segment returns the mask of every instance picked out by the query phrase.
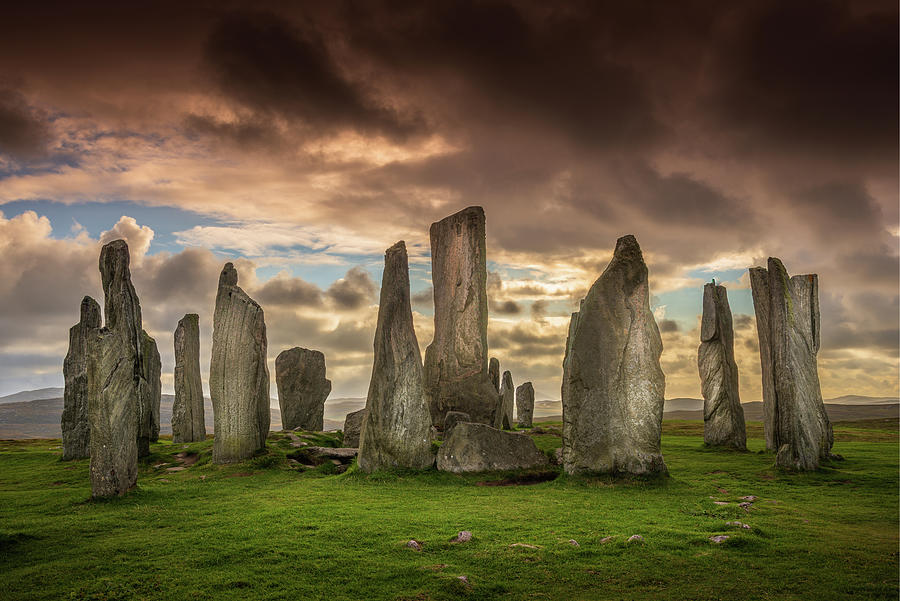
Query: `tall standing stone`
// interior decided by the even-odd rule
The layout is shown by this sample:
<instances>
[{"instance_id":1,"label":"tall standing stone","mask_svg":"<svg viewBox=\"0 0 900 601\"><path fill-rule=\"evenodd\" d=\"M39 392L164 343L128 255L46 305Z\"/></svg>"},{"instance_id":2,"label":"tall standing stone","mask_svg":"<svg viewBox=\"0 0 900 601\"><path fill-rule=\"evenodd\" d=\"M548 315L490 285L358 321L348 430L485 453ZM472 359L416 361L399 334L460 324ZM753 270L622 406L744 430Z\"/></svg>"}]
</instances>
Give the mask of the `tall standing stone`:
<instances>
[{"instance_id":1,"label":"tall standing stone","mask_svg":"<svg viewBox=\"0 0 900 601\"><path fill-rule=\"evenodd\" d=\"M659 363L662 347L661 337L649 304L648 273L639 245L632 235L619 238L611 262L589 291L578 313L574 314L570 325L562 387L563 423L563 466L567 473L623 473L640 474L666 473L666 467L660 452L660 439L664 400L665 378Z\"/></svg>"},{"instance_id":2,"label":"tall standing stone","mask_svg":"<svg viewBox=\"0 0 900 601\"><path fill-rule=\"evenodd\" d=\"M141 309L130 275L128 247L124 240L115 240L105 245L101 251L99 265L105 300L105 326L99 330L88 345L88 387L91 455L90 471L93 497L124 495L137 484L138 437L142 423L140 413L142 392L147 383L143 375Z\"/></svg>"},{"instance_id":3,"label":"tall standing stone","mask_svg":"<svg viewBox=\"0 0 900 601\"><path fill-rule=\"evenodd\" d=\"M227 263L220 276L216 300L210 370L210 394L213 406L215 439L212 459L217 463L228 463L245 460L264 447L270 424L269 391L269 374L266 361L267 341L263 309L237 285L238 275L232 263Z\"/></svg>"},{"instance_id":4,"label":"tall standing stone","mask_svg":"<svg viewBox=\"0 0 900 601\"><path fill-rule=\"evenodd\" d=\"M817 354L820 344L820 323L817 276L813 274L790 277L779 259L769 257L768 268L750 268L750 278L758 331L762 376L765 433L767 448L777 452L776 463L782 467L800 470L812 470L830 456L833 439L832 427L825 411L817 370Z\"/></svg>"},{"instance_id":5,"label":"tall standing stone","mask_svg":"<svg viewBox=\"0 0 900 601\"><path fill-rule=\"evenodd\" d=\"M703 310L701 324L701 343L698 350L698 365L704 402L704 441L710 445L731 447L740 450L746 450L746 434L743 410L740 403L737 366L734 357L734 337L731 312L725 287L711 283L704 285Z\"/></svg>"},{"instance_id":6,"label":"tall standing stone","mask_svg":"<svg viewBox=\"0 0 900 601\"><path fill-rule=\"evenodd\" d=\"M173 443L185 443L202 441L206 438L204 407L199 352L199 316L195 314L186 314L178 323L174 336L174 350L175 358L174 381L175 393L172 412Z\"/></svg>"},{"instance_id":7,"label":"tall standing stone","mask_svg":"<svg viewBox=\"0 0 900 601\"><path fill-rule=\"evenodd\" d=\"M510 371L503 371L502 382L500 388L498 405L494 420L494 427L498 429L512 429L513 419L513 410L515 399L515 389Z\"/></svg>"},{"instance_id":8,"label":"tall standing stone","mask_svg":"<svg viewBox=\"0 0 900 601\"><path fill-rule=\"evenodd\" d=\"M530 428L533 424L534 398L534 389L531 382L526 382L516 388L515 395L517 419L517 425L521 428Z\"/></svg>"},{"instance_id":9,"label":"tall standing stone","mask_svg":"<svg viewBox=\"0 0 900 601\"><path fill-rule=\"evenodd\" d=\"M482 207L469 207L430 226L435 329L434 338L426 350L424 368L425 393L434 426L441 427L445 414L452 410L468 413L475 422L490 424L493 420L497 402L497 391L491 382L488 370L487 335L488 310L486 288L485 216Z\"/></svg>"},{"instance_id":10,"label":"tall standing stone","mask_svg":"<svg viewBox=\"0 0 900 601\"><path fill-rule=\"evenodd\" d=\"M156 341L146 331L142 330L141 337L142 376L145 383L141 388L141 432L139 436L139 456L149 455L149 443L158 441L160 426L161 380L161 362Z\"/></svg>"},{"instance_id":11,"label":"tall standing stone","mask_svg":"<svg viewBox=\"0 0 900 601\"><path fill-rule=\"evenodd\" d=\"M491 357L489 361L489 376L492 384L496 390L499 395L500 389L500 365L499 360L495 357Z\"/></svg>"},{"instance_id":12,"label":"tall standing stone","mask_svg":"<svg viewBox=\"0 0 900 601\"><path fill-rule=\"evenodd\" d=\"M275 360L276 383L283 429L288 430L299 428L311 431L322 431L324 427L324 405L333 385L326 377L325 356L321 351L295 347L281 352Z\"/></svg>"},{"instance_id":13,"label":"tall standing stone","mask_svg":"<svg viewBox=\"0 0 900 601\"><path fill-rule=\"evenodd\" d=\"M424 395L422 361L414 328L410 303L408 265L405 243L400 241L386 251L374 345L374 363L367 397L366 412L362 428L358 461L359 468L366 472L399 467L417 469L429 468L435 460L431 450L431 416Z\"/></svg>"},{"instance_id":14,"label":"tall standing stone","mask_svg":"<svg viewBox=\"0 0 900 601\"><path fill-rule=\"evenodd\" d=\"M69 345L63 368L65 382L63 411L61 420L63 460L85 458L90 457L90 428L88 416L89 405L88 392L88 372L87 368L88 346L96 337L101 324L101 312L99 304L89 296L85 296L81 302L79 323L75 324L69 331Z\"/></svg>"}]
</instances>

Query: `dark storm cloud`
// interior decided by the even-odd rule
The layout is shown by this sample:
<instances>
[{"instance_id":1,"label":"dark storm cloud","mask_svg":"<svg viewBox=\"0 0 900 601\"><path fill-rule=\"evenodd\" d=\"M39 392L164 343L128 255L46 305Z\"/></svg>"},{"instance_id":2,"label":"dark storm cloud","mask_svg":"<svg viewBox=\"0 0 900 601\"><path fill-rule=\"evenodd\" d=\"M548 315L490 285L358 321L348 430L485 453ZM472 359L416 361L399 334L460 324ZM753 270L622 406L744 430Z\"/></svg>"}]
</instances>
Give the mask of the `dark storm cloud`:
<instances>
[{"instance_id":1,"label":"dark storm cloud","mask_svg":"<svg viewBox=\"0 0 900 601\"><path fill-rule=\"evenodd\" d=\"M490 310L491 312L503 315L516 315L521 313L521 306L514 301L510 300L504 301L494 301L490 302Z\"/></svg>"},{"instance_id":2,"label":"dark storm cloud","mask_svg":"<svg viewBox=\"0 0 900 601\"><path fill-rule=\"evenodd\" d=\"M374 301L378 290L367 271L358 266L350 269L344 277L336 281L324 292L334 303L338 309L349 310L360 308Z\"/></svg>"},{"instance_id":3,"label":"dark storm cloud","mask_svg":"<svg viewBox=\"0 0 900 601\"><path fill-rule=\"evenodd\" d=\"M350 128L400 139L414 132L420 124L414 120L403 119L393 108L384 105L367 93L364 82L349 82L332 56L320 32L309 26L302 28L294 26L291 21L272 13L256 12L235 12L222 19L211 33L205 48L206 63L220 89L248 107L264 113L298 119L311 128L328 130Z\"/></svg>"},{"instance_id":4,"label":"dark storm cloud","mask_svg":"<svg viewBox=\"0 0 900 601\"><path fill-rule=\"evenodd\" d=\"M671 333L678 332L680 329L677 321L667 319L663 319L659 321L659 329L661 333Z\"/></svg>"},{"instance_id":5,"label":"dark storm cloud","mask_svg":"<svg viewBox=\"0 0 900 601\"><path fill-rule=\"evenodd\" d=\"M277 277L269 280L255 292L261 303L266 304L285 306L300 306L313 307L322 305L322 292L319 287L300 278L281 278Z\"/></svg>"},{"instance_id":6,"label":"dark storm cloud","mask_svg":"<svg viewBox=\"0 0 900 601\"><path fill-rule=\"evenodd\" d=\"M14 89L0 87L0 155L4 154L17 159L35 159L45 154L47 145L50 137L45 114L41 111L29 106L22 93Z\"/></svg>"}]
</instances>

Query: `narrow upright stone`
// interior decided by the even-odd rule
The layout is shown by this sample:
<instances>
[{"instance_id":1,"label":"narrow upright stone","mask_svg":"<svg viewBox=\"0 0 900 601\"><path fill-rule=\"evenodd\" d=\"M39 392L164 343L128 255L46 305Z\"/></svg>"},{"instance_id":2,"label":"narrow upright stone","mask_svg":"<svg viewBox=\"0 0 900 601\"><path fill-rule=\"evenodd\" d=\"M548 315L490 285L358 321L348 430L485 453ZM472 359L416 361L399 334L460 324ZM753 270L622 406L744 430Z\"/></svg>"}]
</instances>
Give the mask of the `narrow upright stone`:
<instances>
[{"instance_id":1,"label":"narrow upright stone","mask_svg":"<svg viewBox=\"0 0 900 601\"><path fill-rule=\"evenodd\" d=\"M531 428L533 424L534 398L534 389L531 382L526 382L516 388L515 394L517 418L517 425L521 428Z\"/></svg>"},{"instance_id":2,"label":"narrow upright stone","mask_svg":"<svg viewBox=\"0 0 900 601\"><path fill-rule=\"evenodd\" d=\"M746 435L744 415L740 402L738 380L738 371L734 356L732 315L724 286L709 283L704 286L703 307L701 326L701 343L698 350L698 365L704 402L704 441L710 445L731 447L740 450L746 450Z\"/></svg>"},{"instance_id":3,"label":"narrow upright stone","mask_svg":"<svg viewBox=\"0 0 900 601\"><path fill-rule=\"evenodd\" d=\"M825 411L817 370L817 354L820 343L820 323L817 276L813 274L790 277L779 259L769 257L767 268L750 268L750 279L757 323L762 374L766 447L777 452L776 463L781 467L799 470L815 470L822 460L830 457L833 440L832 427Z\"/></svg>"},{"instance_id":4,"label":"narrow upright stone","mask_svg":"<svg viewBox=\"0 0 900 601\"><path fill-rule=\"evenodd\" d=\"M213 460L217 463L227 463L245 460L264 447L270 424L269 391L269 375L266 359L267 341L263 309L237 285L238 277L232 263L227 263L220 276L216 301L210 371L210 393L214 414L214 435Z\"/></svg>"},{"instance_id":5,"label":"narrow upright stone","mask_svg":"<svg viewBox=\"0 0 900 601\"><path fill-rule=\"evenodd\" d=\"M491 357L489 361L489 375L491 382L499 395L500 389L500 365L499 360L495 357Z\"/></svg>"},{"instance_id":6,"label":"narrow upright stone","mask_svg":"<svg viewBox=\"0 0 900 601\"><path fill-rule=\"evenodd\" d=\"M175 359L174 382L175 394L172 412L173 443L185 443L202 441L206 438L204 407L199 352L199 316L195 314L186 314L178 323L174 336L174 349Z\"/></svg>"},{"instance_id":7,"label":"narrow upright stone","mask_svg":"<svg viewBox=\"0 0 900 601\"><path fill-rule=\"evenodd\" d=\"M99 304L89 296L85 296L81 302L79 323L75 324L69 331L69 345L63 368L65 382L63 411L61 420L63 460L86 458L90 457L90 428L88 416L89 401L88 396L88 375L87 370L88 346L96 337L101 324L101 312Z\"/></svg>"},{"instance_id":8,"label":"narrow upright stone","mask_svg":"<svg viewBox=\"0 0 900 601\"><path fill-rule=\"evenodd\" d=\"M161 397L161 362L156 341L146 331L142 330L141 335L142 376L145 383L141 388L141 419L139 439L139 456L149 455L149 443L158 441L160 426L159 422Z\"/></svg>"},{"instance_id":9,"label":"narrow upright stone","mask_svg":"<svg viewBox=\"0 0 900 601\"><path fill-rule=\"evenodd\" d=\"M434 290L434 308L435 330L433 342L426 349L424 366L425 392L434 426L441 427L446 412L454 410L468 413L475 422L490 424L493 420L497 403L497 390L492 384L488 370L487 343L488 310L486 288L485 216L482 207L470 207L431 225L432 275Z\"/></svg>"},{"instance_id":10,"label":"narrow upright stone","mask_svg":"<svg viewBox=\"0 0 900 601\"><path fill-rule=\"evenodd\" d=\"M431 417L424 396L422 362L414 329L410 304L408 262L405 244L402 240L386 251L374 345L374 360L366 406L367 410L362 427L358 464L361 470L368 472L399 467L417 469L429 468L435 460L431 450Z\"/></svg>"},{"instance_id":11,"label":"narrow upright stone","mask_svg":"<svg viewBox=\"0 0 900 601\"><path fill-rule=\"evenodd\" d=\"M648 273L638 242L630 235L618 239L612 261L591 288L570 325L562 387L563 421L563 466L567 473L617 473L646 474L667 472L660 451L660 439L664 400L665 378L659 363L662 347L661 337L649 304Z\"/></svg>"},{"instance_id":12,"label":"narrow upright stone","mask_svg":"<svg viewBox=\"0 0 900 601\"><path fill-rule=\"evenodd\" d=\"M128 247L124 240L115 240L102 247L99 264L105 299L105 326L99 330L88 345L88 387L91 459L90 468L92 495L96 497L123 495L134 487L137 481L138 440L141 423L140 419L141 393L147 383L143 376L141 309L130 276Z\"/></svg>"},{"instance_id":13,"label":"narrow upright stone","mask_svg":"<svg viewBox=\"0 0 900 601\"><path fill-rule=\"evenodd\" d=\"M502 382L500 387L498 407L495 415L494 426L497 429L512 429L513 419L513 410L515 399L515 389L511 375L509 370L503 372Z\"/></svg>"},{"instance_id":14,"label":"narrow upright stone","mask_svg":"<svg viewBox=\"0 0 900 601\"><path fill-rule=\"evenodd\" d=\"M345 416L345 420L343 428L343 439L342 446L348 448L358 448L360 443L360 437L363 422L367 413L367 408L362 409L349 413Z\"/></svg>"},{"instance_id":15,"label":"narrow upright stone","mask_svg":"<svg viewBox=\"0 0 900 601\"><path fill-rule=\"evenodd\" d=\"M320 351L294 347L279 354L275 360L276 383L283 429L288 430L299 428L311 431L322 431L324 427L324 405L333 385L326 377L325 355Z\"/></svg>"}]
</instances>

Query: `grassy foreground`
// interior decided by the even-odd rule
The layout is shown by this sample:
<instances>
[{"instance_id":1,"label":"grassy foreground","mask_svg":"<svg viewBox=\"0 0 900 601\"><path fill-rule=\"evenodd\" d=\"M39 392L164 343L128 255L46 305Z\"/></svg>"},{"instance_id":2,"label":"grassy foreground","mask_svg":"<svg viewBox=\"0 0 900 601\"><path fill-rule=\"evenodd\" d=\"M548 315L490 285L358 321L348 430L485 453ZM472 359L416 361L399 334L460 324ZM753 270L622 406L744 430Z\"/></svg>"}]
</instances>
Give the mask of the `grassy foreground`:
<instances>
[{"instance_id":1,"label":"grassy foreground","mask_svg":"<svg viewBox=\"0 0 900 601\"><path fill-rule=\"evenodd\" d=\"M335 476L331 465L305 470L285 457L291 450L287 437L272 433L267 454L226 468L210 464L211 441L188 445L154 444L150 460L141 466L138 490L122 499L89 502L88 461L60 462L58 441L0 441L0 599L328 599L586 599L896 599L898 595L898 424L888 421L837 425L835 451L846 457L812 474L787 474L772 468L773 457L762 452L761 429L751 426L750 453L718 452L702 446L702 422L665 422L663 451L672 476L652 481L566 478L525 486L484 486L484 481L509 479L509 473L465 478L436 472L363 475L353 470ZM548 434L535 437L543 450L560 446L559 437ZM471 530L474 536L469 543L449 543L458 530ZM737 504L746 494L759 497L746 512ZM404 547L409 538L424 542L421 553ZM733 519L749 524L751 531L725 527ZM719 533L732 536L720 545L708 540ZM644 537L643 544L625 542L634 533ZM186 463L174 455L188 451Z\"/></svg>"}]
</instances>

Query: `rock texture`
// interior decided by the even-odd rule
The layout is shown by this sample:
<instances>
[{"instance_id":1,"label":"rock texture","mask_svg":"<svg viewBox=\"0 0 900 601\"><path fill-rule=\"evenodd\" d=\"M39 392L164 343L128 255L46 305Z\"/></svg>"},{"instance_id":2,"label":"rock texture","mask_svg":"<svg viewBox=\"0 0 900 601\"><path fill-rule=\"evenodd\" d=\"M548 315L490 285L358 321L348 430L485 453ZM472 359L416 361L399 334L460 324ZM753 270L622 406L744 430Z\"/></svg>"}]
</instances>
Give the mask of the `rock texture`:
<instances>
[{"instance_id":1,"label":"rock texture","mask_svg":"<svg viewBox=\"0 0 900 601\"><path fill-rule=\"evenodd\" d=\"M649 304L648 273L639 244L631 235L618 239L611 262L589 291L578 313L573 315L567 342L562 388L563 422L563 464L567 473L624 473L639 474L666 473L666 467L660 452L660 439L663 411L665 380L659 361L662 349L661 337Z\"/></svg>"},{"instance_id":2,"label":"rock texture","mask_svg":"<svg viewBox=\"0 0 900 601\"><path fill-rule=\"evenodd\" d=\"M283 427L286 431L299 428L310 431L322 431L324 427L324 405L332 386L331 380L326 379L325 356L321 351L297 347L279 353L275 361L276 383Z\"/></svg>"},{"instance_id":3,"label":"rock texture","mask_svg":"<svg viewBox=\"0 0 900 601\"><path fill-rule=\"evenodd\" d=\"M69 330L69 345L67 354L64 360L63 369L65 382L63 411L61 419L62 441L62 459L66 460L90 457L90 429L88 417L89 400L88 395L88 375L87 370L88 346L96 337L101 325L101 312L99 304L92 297L86 296L82 300L80 310L80 321Z\"/></svg>"},{"instance_id":4,"label":"rock texture","mask_svg":"<svg viewBox=\"0 0 900 601\"><path fill-rule=\"evenodd\" d=\"M549 465L549 460L536 446L531 438L524 434L505 432L483 424L464 422L455 425L439 449L437 459L437 466L439 470L457 473L489 471L499 471L536 468Z\"/></svg>"},{"instance_id":5,"label":"rock texture","mask_svg":"<svg viewBox=\"0 0 900 601\"><path fill-rule=\"evenodd\" d=\"M141 337L142 376L145 383L141 388L141 432L139 436L139 456L149 455L149 443L158 441L160 426L161 380L161 362L156 341L146 331L142 330Z\"/></svg>"},{"instance_id":6,"label":"rock texture","mask_svg":"<svg viewBox=\"0 0 900 601\"><path fill-rule=\"evenodd\" d=\"M467 413L455 411L451 411L446 414L443 426L443 433L446 438L450 431L457 423L464 422L471 422L471 418Z\"/></svg>"},{"instance_id":7,"label":"rock texture","mask_svg":"<svg viewBox=\"0 0 900 601\"><path fill-rule=\"evenodd\" d=\"M400 241L386 251L374 345L374 362L366 403L367 413L362 426L358 464L361 470L368 472L399 467L417 469L429 468L435 461L431 449L431 416L424 395L422 362L414 329L410 303L408 265L405 243Z\"/></svg>"},{"instance_id":8,"label":"rock texture","mask_svg":"<svg viewBox=\"0 0 900 601\"><path fill-rule=\"evenodd\" d=\"M491 382L499 395L500 389L500 364L498 359L492 356L489 361L489 375Z\"/></svg>"},{"instance_id":9,"label":"rock texture","mask_svg":"<svg viewBox=\"0 0 900 601\"><path fill-rule=\"evenodd\" d=\"M515 399L515 389L510 371L504 371L500 388L498 404L494 419L494 427L498 429L512 429L513 419L513 410Z\"/></svg>"},{"instance_id":10,"label":"rock texture","mask_svg":"<svg viewBox=\"0 0 900 601\"><path fill-rule=\"evenodd\" d=\"M533 424L534 398L534 389L531 382L526 382L516 388L515 395L517 419L517 426L521 428L531 428Z\"/></svg>"},{"instance_id":11,"label":"rock texture","mask_svg":"<svg viewBox=\"0 0 900 601\"><path fill-rule=\"evenodd\" d=\"M263 309L237 285L238 277L232 263L227 263L220 276L216 301L210 371L210 393L214 414L214 434L213 461L219 464L245 460L264 447L270 423L269 394L269 375L266 359L267 343Z\"/></svg>"},{"instance_id":12,"label":"rock texture","mask_svg":"<svg viewBox=\"0 0 900 601\"><path fill-rule=\"evenodd\" d=\"M701 326L701 343L698 350L698 365L704 402L704 441L708 444L746 450L746 430L743 410L740 403L737 366L734 357L734 337L731 312L725 287L710 282L704 286L703 307Z\"/></svg>"},{"instance_id":13,"label":"rock texture","mask_svg":"<svg viewBox=\"0 0 900 601\"><path fill-rule=\"evenodd\" d=\"M346 414L343 430L343 446L351 448L359 448L361 429L368 409L364 408L357 411Z\"/></svg>"},{"instance_id":14,"label":"rock texture","mask_svg":"<svg viewBox=\"0 0 900 601\"><path fill-rule=\"evenodd\" d=\"M425 392L434 426L440 427L447 412L453 410L467 412L477 423L493 423L497 402L497 392L488 373L487 340L488 308L486 290L485 217L482 207L470 207L431 225L430 232L434 294L434 339L426 349L424 368Z\"/></svg>"},{"instance_id":15,"label":"rock texture","mask_svg":"<svg viewBox=\"0 0 900 601\"><path fill-rule=\"evenodd\" d=\"M135 487L137 480L138 439L143 423L140 416L141 398L147 383L143 376L141 309L130 275L128 247L124 240L115 240L105 245L101 251L99 265L105 300L105 324L88 345L88 388L91 456L90 468L92 496L99 497L122 495Z\"/></svg>"},{"instance_id":16,"label":"rock texture","mask_svg":"<svg viewBox=\"0 0 900 601\"><path fill-rule=\"evenodd\" d=\"M816 470L821 460L830 457L833 440L832 427L824 409L817 371L817 354L820 344L820 323L817 276L813 274L790 277L779 258L768 258L768 268L750 268L750 279L757 323L762 374L765 432L767 448L777 452L776 464L782 467L800 470Z\"/></svg>"},{"instance_id":17,"label":"rock texture","mask_svg":"<svg viewBox=\"0 0 900 601\"><path fill-rule=\"evenodd\" d=\"M174 346L175 360L174 381L175 395L172 410L172 420L173 442L178 443L202 441L206 438L204 406L199 354L199 316L195 314L186 314L178 323L174 336Z\"/></svg>"}]
</instances>

